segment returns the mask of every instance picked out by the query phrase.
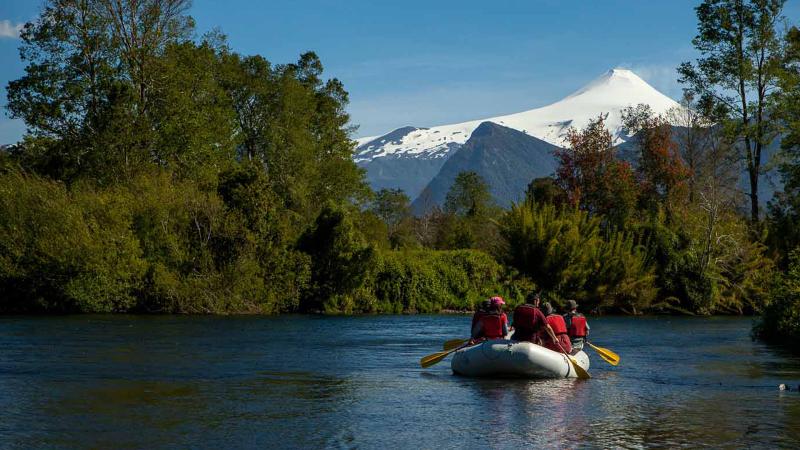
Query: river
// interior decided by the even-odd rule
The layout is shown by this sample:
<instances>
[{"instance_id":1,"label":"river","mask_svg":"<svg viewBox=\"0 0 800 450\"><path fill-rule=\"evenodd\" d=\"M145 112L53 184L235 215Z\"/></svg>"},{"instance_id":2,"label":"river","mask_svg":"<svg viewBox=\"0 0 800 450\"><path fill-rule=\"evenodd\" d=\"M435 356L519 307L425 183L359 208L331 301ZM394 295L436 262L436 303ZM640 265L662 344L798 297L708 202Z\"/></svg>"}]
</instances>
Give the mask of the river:
<instances>
[{"instance_id":1,"label":"river","mask_svg":"<svg viewBox=\"0 0 800 450\"><path fill-rule=\"evenodd\" d=\"M800 358L750 340L750 318L603 317L591 319L593 341L620 354L623 363L613 368L592 353L591 380L479 380L453 376L447 360L424 371L417 363L420 357L439 350L444 340L463 336L469 325L468 316L274 317L96 316L36 317L0 317L0 448L369 448L678 447L797 447L800 443ZM795 391L780 392L779 383L791 383Z\"/></svg>"}]
</instances>

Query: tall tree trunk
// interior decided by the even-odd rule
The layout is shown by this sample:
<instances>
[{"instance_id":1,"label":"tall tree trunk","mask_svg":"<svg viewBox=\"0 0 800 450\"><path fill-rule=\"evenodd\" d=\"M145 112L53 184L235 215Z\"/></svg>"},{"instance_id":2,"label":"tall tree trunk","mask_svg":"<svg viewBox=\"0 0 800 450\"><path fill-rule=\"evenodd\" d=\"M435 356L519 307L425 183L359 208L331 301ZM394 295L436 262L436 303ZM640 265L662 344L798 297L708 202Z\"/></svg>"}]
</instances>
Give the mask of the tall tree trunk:
<instances>
[{"instance_id":1,"label":"tall tree trunk","mask_svg":"<svg viewBox=\"0 0 800 450\"><path fill-rule=\"evenodd\" d=\"M758 188L759 177L758 174L758 169L753 168L753 169L748 168L750 185L751 191L749 195L751 204L751 220L754 224L758 223L759 219L759 211Z\"/></svg>"}]
</instances>

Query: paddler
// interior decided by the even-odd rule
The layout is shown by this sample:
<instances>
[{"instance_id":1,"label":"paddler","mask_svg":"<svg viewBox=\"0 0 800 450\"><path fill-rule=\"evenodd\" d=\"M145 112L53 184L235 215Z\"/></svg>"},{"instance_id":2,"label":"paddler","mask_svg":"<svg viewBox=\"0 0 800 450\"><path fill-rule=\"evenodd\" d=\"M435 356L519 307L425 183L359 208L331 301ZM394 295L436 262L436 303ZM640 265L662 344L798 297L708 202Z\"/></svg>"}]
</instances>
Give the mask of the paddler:
<instances>
[{"instance_id":1,"label":"paddler","mask_svg":"<svg viewBox=\"0 0 800 450\"><path fill-rule=\"evenodd\" d=\"M526 297L526 303L515 308L513 316L513 327L515 331L511 339L518 341L527 341L541 345L543 332L549 335L553 343L558 342L558 340L550 326L547 323L546 317L539 308L540 300L540 293L533 292Z\"/></svg>"},{"instance_id":2,"label":"paddler","mask_svg":"<svg viewBox=\"0 0 800 450\"><path fill-rule=\"evenodd\" d=\"M550 327L558 339L558 343L550 341L545 341L544 346L549 349L561 353L563 347L563 352L570 353L572 350L571 342L567 330L564 318L560 315L555 313L551 303L545 303L542 307L547 323Z\"/></svg>"},{"instance_id":3,"label":"paddler","mask_svg":"<svg viewBox=\"0 0 800 450\"><path fill-rule=\"evenodd\" d=\"M567 329L567 332L572 344L572 348L577 351L582 349L588 335L590 328L585 317L580 313L577 312L578 305L576 301L572 300L568 300L567 305L568 312L563 315Z\"/></svg>"},{"instance_id":4,"label":"paddler","mask_svg":"<svg viewBox=\"0 0 800 450\"><path fill-rule=\"evenodd\" d=\"M473 315L471 323L471 327L470 329L474 328L478 320L483 316L489 313L491 306L491 299L485 299L478 305L477 309Z\"/></svg>"},{"instance_id":5,"label":"paddler","mask_svg":"<svg viewBox=\"0 0 800 450\"><path fill-rule=\"evenodd\" d=\"M487 313L480 316L474 323L472 330L472 340L483 339L502 339L508 334L508 320L506 315L502 310L505 303L501 297L496 296L489 299L489 309Z\"/></svg>"}]
</instances>

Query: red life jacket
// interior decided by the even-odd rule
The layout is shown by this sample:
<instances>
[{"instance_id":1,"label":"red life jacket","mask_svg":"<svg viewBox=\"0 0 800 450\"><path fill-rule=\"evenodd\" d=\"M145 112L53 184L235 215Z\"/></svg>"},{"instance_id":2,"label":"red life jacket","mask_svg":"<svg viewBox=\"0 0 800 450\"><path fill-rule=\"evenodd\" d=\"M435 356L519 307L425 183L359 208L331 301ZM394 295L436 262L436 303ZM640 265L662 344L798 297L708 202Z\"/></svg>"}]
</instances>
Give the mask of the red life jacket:
<instances>
[{"instance_id":1,"label":"red life jacket","mask_svg":"<svg viewBox=\"0 0 800 450\"><path fill-rule=\"evenodd\" d=\"M532 305L524 304L517 307L514 311L514 325L515 329L529 333L533 333L537 332L541 329L545 322L541 321L544 316L539 309Z\"/></svg>"},{"instance_id":2,"label":"red life jacket","mask_svg":"<svg viewBox=\"0 0 800 450\"><path fill-rule=\"evenodd\" d=\"M482 310L478 310L473 315L470 329L472 329L481 317L482 317L488 314L487 312Z\"/></svg>"},{"instance_id":3,"label":"red life jacket","mask_svg":"<svg viewBox=\"0 0 800 450\"><path fill-rule=\"evenodd\" d=\"M546 317L547 322L553 330L556 336L563 335L567 334L566 324L563 317L556 314L552 314Z\"/></svg>"},{"instance_id":4,"label":"red life jacket","mask_svg":"<svg viewBox=\"0 0 800 450\"><path fill-rule=\"evenodd\" d=\"M482 325L482 337L489 339L500 339L504 337L503 328L504 323L508 323L505 314L487 314L482 316L478 319Z\"/></svg>"},{"instance_id":5,"label":"red life jacket","mask_svg":"<svg viewBox=\"0 0 800 450\"><path fill-rule=\"evenodd\" d=\"M587 322L585 317L578 314L572 315L570 326L568 331L569 337L573 339L578 338L585 338L587 334Z\"/></svg>"}]
</instances>

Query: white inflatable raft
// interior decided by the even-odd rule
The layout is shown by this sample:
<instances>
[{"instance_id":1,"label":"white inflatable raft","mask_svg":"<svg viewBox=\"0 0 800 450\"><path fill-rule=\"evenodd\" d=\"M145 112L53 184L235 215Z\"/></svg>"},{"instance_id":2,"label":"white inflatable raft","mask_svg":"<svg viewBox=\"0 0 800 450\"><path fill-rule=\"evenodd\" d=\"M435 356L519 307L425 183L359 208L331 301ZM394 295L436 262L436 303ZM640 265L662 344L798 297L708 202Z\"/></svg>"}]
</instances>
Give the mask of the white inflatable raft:
<instances>
[{"instance_id":1,"label":"white inflatable raft","mask_svg":"<svg viewBox=\"0 0 800 450\"><path fill-rule=\"evenodd\" d=\"M479 344L456 351L452 357L451 366L454 373L461 375L474 377L495 376L510 376L532 378L576 378L577 374L565 355L529 342L520 342L503 339L486 341ZM571 355L581 367L588 370L590 365L588 356L585 352L581 351Z\"/></svg>"}]
</instances>

